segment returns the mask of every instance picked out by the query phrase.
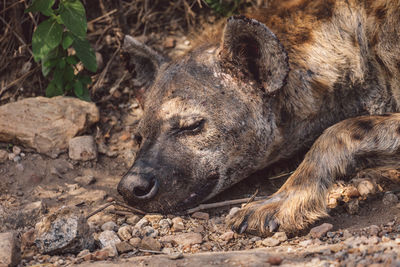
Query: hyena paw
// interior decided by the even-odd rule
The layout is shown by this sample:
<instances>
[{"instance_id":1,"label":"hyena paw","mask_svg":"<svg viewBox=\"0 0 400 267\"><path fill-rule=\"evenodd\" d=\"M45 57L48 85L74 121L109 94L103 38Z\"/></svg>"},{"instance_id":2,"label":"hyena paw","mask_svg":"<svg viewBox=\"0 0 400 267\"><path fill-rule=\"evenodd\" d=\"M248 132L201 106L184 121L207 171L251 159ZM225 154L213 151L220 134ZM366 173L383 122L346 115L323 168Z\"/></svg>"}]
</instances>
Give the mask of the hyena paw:
<instances>
[{"instance_id":1,"label":"hyena paw","mask_svg":"<svg viewBox=\"0 0 400 267\"><path fill-rule=\"evenodd\" d=\"M281 205L281 201L272 197L271 198L254 202L248 204L242 208L229 219L228 224L233 228L231 229L241 234L241 233L245 232L255 233L263 235L274 232L279 228L280 222L276 216L278 213Z\"/></svg>"}]
</instances>

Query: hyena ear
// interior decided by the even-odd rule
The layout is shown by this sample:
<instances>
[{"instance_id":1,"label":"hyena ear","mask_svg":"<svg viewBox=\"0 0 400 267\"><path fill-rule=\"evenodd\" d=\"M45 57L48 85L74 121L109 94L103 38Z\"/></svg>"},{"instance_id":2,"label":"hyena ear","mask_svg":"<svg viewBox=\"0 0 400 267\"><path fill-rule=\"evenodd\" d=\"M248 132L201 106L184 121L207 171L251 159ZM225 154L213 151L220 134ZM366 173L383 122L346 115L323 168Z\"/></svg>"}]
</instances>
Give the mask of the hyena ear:
<instances>
[{"instance_id":1,"label":"hyena ear","mask_svg":"<svg viewBox=\"0 0 400 267\"><path fill-rule=\"evenodd\" d=\"M144 44L140 42L133 37L128 35L126 35L124 39L123 47L124 55L127 67L134 77L133 81L135 86L149 86L154 81L158 71L162 65L168 61L168 59Z\"/></svg>"},{"instance_id":2,"label":"hyena ear","mask_svg":"<svg viewBox=\"0 0 400 267\"><path fill-rule=\"evenodd\" d=\"M263 87L266 92L271 93L279 89L285 84L289 71L288 54L273 32L268 29L265 25L253 19L249 19L243 16L233 16L228 19L223 35L222 46L220 55L223 64L232 65L236 68L240 68L240 70L257 82Z\"/></svg>"}]
</instances>

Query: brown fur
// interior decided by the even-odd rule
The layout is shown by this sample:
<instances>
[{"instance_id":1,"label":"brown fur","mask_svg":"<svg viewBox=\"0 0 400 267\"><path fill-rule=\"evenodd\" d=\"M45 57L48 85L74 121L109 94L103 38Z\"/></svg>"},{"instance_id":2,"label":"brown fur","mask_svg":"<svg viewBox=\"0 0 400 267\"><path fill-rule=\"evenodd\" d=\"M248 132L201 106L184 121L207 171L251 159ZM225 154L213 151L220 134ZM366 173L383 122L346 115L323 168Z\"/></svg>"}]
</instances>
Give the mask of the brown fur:
<instances>
[{"instance_id":1,"label":"brown fur","mask_svg":"<svg viewBox=\"0 0 400 267\"><path fill-rule=\"evenodd\" d=\"M183 57L158 67L156 77L146 98L144 116L138 133L143 140L136 160L131 170L121 181L118 189L127 201L149 211L171 212L193 206L211 197L258 170L289 159L308 149L303 161L278 192L268 198L247 205L231 218L230 222L235 230L242 232L248 229L263 233L276 230L279 225L284 231L298 231L326 215L325 199L327 191L335 179L350 175L361 168L392 165L400 159L400 114L386 114L400 111L400 0L272 0L262 9L249 12L257 21L240 16L229 18L224 29L219 24L212 30L215 34L204 34L196 40L202 42ZM134 44L142 53L149 50ZM151 63L164 62L160 59Z\"/></svg>"}]
</instances>

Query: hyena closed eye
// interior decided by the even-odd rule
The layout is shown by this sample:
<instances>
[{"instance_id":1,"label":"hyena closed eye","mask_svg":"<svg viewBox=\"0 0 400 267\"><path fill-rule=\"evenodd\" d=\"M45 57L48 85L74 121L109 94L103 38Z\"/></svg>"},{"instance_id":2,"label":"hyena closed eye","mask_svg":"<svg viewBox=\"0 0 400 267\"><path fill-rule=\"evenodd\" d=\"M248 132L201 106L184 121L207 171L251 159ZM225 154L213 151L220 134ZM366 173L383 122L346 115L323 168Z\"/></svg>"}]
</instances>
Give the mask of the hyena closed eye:
<instances>
[{"instance_id":1,"label":"hyena closed eye","mask_svg":"<svg viewBox=\"0 0 400 267\"><path fill-rule=\"evenodd\" d=\"M151 85L143 102L144 114L138 129L137 137L140 142L140 149L134 164L118 185L118 190L127 202L147 211L169 213L190 208L212 197L258 170L267 168L272 164L292 157L309 148L303 161L280 189L270 197L247 205L234 215L230 223L239 232L250 230L261 233L272 232L279 228L286 231L295 231L303 229L326 214L325 200L328 189L336 178L347 176L362 168L391 165L400 159L400 117L398 113L400 101L400 1L382 0L273 0L263 9L252 12L254 19L242 16L230 17L218 36L205 40L184 56L171 61L130 37L126 37L125 47L135 65L137 82Z\"/></svg>"}]
</instances>

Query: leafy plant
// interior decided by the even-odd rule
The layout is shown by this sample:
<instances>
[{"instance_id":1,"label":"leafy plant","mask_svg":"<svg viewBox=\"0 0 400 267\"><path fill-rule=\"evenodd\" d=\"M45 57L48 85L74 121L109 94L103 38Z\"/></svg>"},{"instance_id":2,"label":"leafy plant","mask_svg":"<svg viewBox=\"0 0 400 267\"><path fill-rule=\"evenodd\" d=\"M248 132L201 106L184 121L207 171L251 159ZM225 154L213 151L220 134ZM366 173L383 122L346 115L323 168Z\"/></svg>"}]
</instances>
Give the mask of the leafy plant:
<instances>
[{"instance_id":1,"label":"leafy plant","mask_svg":"<svg viewBox=\"0 0 400 267\"><path fill-rule=\"evenodd\" d=\"M49 18L38 24L32 38L32 49L35 62L41 62L43 75L46 77L51 73L52 78L46 89L46 96L50 97L65 94L72 92L79 98L90 102L90 97L87 85L91 83L91 78L78 72L77 65L80 61L85 68L92 72L96 72L97 66L95 54L86 37L87 25L85 9L82 3L78 0L59 0L55 6L55 0L33 0L31 5L24 12L40 12ZM72 55L70 47L74 48L75 54Z\"/></svg>"},{"instance_id":2,"label":"leafy plant","mask_svg":"<svg viewBox=\"0 0 400 267\"><path fill-rule=\"evenodd\" d=\"M218 13L224 16L230 16L239 8L241 0L202 0L209 6Z\"/></svg>"}]
</instances>

